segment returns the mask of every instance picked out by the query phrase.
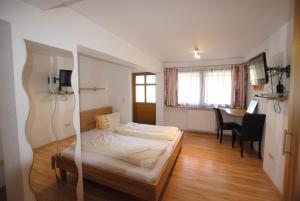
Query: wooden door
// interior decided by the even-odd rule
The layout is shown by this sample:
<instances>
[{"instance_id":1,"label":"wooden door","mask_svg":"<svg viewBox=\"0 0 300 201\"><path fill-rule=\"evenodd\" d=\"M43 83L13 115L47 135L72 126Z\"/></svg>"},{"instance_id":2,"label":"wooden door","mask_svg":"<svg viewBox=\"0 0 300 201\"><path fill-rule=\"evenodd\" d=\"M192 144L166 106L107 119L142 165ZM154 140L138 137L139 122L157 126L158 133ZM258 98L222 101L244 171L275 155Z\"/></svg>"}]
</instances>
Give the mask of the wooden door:
<instances>
[{"instance_id":1,"label":"wooden door","mask_svg":"<svg viewBox=\"0 0 300 201\"><path fill-rule=\"evenodd\" d=\"M134 73L132 77L133 100L133 121L137 123L150 124L156 125L156 75L151 73Z\"/></svg>"},{"instance_id":2,"label":"wooden door","mask_svg":"<svg viewBox=\"0 0 300 201\"><path fill-rule=\"evenodd\" d=\"M300 95L299 91L300 81L300 0L295 0L294 9L294 24L293 47L292 53L291 76L291 83L289 99L289 120L288 131L285 135L285 139L286 144L283 151L286 156L284 185L283 200L286 201L296 201L300 200L300 191L299 193L300 185L300 166L299 151L300 129L299 123L300 121Z\"/></svg>"}]
</instances>

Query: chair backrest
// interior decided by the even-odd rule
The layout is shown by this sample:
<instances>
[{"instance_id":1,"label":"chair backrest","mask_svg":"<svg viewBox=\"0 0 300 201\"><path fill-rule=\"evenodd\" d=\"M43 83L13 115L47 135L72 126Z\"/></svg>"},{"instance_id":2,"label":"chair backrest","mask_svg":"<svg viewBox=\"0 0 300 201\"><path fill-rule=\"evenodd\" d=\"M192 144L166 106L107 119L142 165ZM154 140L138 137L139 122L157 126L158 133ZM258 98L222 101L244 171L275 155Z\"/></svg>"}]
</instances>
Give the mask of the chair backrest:
<instances>
[{"instance_id":1,"label":"chair backrest","mask_svg":"<svg viewBox=\"0 0 300 201\"><path fill-rule=\"evenodd\" d=\"M265 122L266 115L264 114L245 114L242 121L241 136L242 139L247 140L254 140L258 141L262 140L262 136Z\"/></svg>"},{"instance_id":2,"label":"chair backrest","mask_svg":"<svg viewBox=\"0 0 300 201\"><path fill-rule=\"evenodd\" d=\"M223 120L221 112L219 108L215 107L213 108L214 110L216 119L217 127L221 129L223 128Z\"/></svg>"}]
</instances>

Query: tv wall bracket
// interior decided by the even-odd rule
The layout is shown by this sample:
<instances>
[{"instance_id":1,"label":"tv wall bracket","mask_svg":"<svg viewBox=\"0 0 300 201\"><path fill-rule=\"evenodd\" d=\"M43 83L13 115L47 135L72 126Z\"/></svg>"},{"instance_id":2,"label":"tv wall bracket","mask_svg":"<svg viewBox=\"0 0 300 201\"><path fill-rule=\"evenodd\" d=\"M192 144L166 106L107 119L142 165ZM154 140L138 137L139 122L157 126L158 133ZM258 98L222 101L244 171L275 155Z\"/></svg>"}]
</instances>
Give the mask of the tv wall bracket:
<instances>
[{"instance_id":1,"label":"tv wall bracket","mask_svg":"<svg viewBox=\"0 0 300 201\"><path fill-rule=\"evenodd\" d=\"M288 65L284 67L280 66L270 67L266 70L268 71L271 77L271 84L272 82L272 78L273 76L277 76L278 80L278 84L276 86L276 93L283 95L283 94L287 92L283 84L282 83L282 77L285 72L288 79L290 76L290 65ZM273 90L273 85L272 87L272 92Z\"/></svg>"},{"instance_id":2,"label":"tv wall bracket","mask_svg":"<svg viewBox=\"0 0 300 201\"><path fill-rule=\"evenodd\" d=\"M270 67L268 67L267 72L272 73L286 73L286 77L289 78L290 76L290 65L288 65L284 67L280 66Z\"/></svg>"}]
</instances>

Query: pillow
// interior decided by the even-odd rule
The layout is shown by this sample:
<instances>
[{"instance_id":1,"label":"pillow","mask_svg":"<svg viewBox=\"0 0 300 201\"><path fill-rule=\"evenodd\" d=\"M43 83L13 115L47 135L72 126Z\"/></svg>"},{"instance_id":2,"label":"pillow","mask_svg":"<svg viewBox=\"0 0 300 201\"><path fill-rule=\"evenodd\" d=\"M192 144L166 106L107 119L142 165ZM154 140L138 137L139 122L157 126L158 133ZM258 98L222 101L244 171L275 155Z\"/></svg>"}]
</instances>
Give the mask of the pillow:
<instances>
[{"instance_id":1,"label":"pillow","mask_svg":"<svg viewBox=\"0 0 300 201\"><path fill-rule=\"evenodd\" d=\"M120 113L117 112L115 113L104 115L100 115L95 117L96 124L96 128L102 130L108 129L110 128L114 128L120 125Z\"/></svg>"},{"instance_id":2,"label":"pillow","mask_svg":"<svg viewBox=\"0 0 300 201\"><path fill-rule=\"evenodd\" d=\"M107 118L106 115L99 115L101 116L97 116L95 117L96 127L97 129L104 130L109 128L109 123Z\"/></svg>"}]
</instances>

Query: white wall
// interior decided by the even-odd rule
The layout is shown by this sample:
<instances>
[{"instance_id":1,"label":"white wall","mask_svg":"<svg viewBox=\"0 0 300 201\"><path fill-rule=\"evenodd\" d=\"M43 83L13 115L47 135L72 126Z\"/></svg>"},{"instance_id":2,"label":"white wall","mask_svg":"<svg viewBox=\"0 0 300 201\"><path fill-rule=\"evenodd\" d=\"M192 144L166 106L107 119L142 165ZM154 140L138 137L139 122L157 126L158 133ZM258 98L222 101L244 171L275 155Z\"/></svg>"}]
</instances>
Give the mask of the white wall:
<instances>
[{"instance_id":1,"label":"white wall","mask_svg":"<svg viewBox=\"0 0 300 201\"><path fill-rule=\"evenodd\" d=\"M98 87L105 88L105 90L91 91L83 91L85 90L80 91L80 111L84 111L101 107L109 105L108 94L109 87L108 84L108 70L102 62L98 60L85 56L79 54L79 82L80 88L89 87Z\"/></svg>"},{"instance_id":2,"label":"white wall","mask_svg":"<svg viewBox=\"0 0 300 201\"><path fill-rule=\"evenodd\" d=\"M20 158L20 164L14 167L21 167L22 175L14 174L18 177L10 177L16 178L14 187L8 185L7 191L14 196L20 196L17 200L35 200L28 184L28 177L32 162L32 152L31 147L27 141L25 135L25 123L28 115L29 109L28 99L22 85L22 72L26 58L26 50L24 38L30 40L67 50L72 51L74 58L74 66L72 78L72 85L75 90L75 109L73 121L77 135L77 142L75 158L79 171L79 179L78 192L79 200L83 199L82 183L80 159L80 132L79 109L78 78L78 62L77 57L78 53L77 48L80 45L121 59L129 62L135 64L137 68L154 72L161 71L161 62L155 58L141 51L122 39L111 33L70 9L64 7L47 11L43 11L17 0L3 0L0 4L0 18L10 23L12 27L13 71L13 77L10 81L14 80L14 88L10 91L14 93L16 101L15 108L17 112L17 120L6 129L19 129L13 133L17 133L17 139L13 139L13 135L9 135L8 139L3 139L4 145L10 141L16 143L12 147L15 151L20 152L18 156L14 157L14 161ZM14 162L5 160L8 166L12 166ZM24 184L17 188L16 184ZM14 193L15 189L18 189L18 193ZM24 195L21 191L23 185ZM5 174L10 175L6 170ZM14 104L14 101L9 102Z\"/></svg>"},{"instance_id":3,"label":"white wall","mask_svg":"<svg viewBox=\"0 0 300 201\"><path fill-rule=\"evenodd\" d=\"M280 102L281 109L281 113L276 113L274 110L275 101L258 98L259 104L258 109L258 113L263 113L267 116L264 136L263 159L263 167L265 171L279 190L281 192L283 191L284 157L282 154L283 138L283 131L287 128L288 118L288 101ZM291 22L288 22L275 32L265 41L246 55L244 60L248 60L264 51L267 53L267 60L268 66L285 66L290 63L291 39ZM270 81L264 88L264 91L254 91L252 86L249 84L248 101L252 98L254 94L265 93L272 93ZM290 82L283 75L284 85L288 88ZM276 91L277 79L275 76L274 83L274 91Z\"/></svg>"},{"instance_id":4,"label":"white wall","mask_svg":"<svg viewBox=\"0 0 300 201\"><path fill-rule=\"evenodd\" d=\"M49 85L46 79L50 76L59 77L59 69L73 70L73 61L71 57L67 57L55 56L30 50L27 55L27 61L24 70L23 79L24 87L26 90L31 101L30 110L30 114L27 121L27 136L33 148L36 148L52 142L56 140L60 140L75 134L75 132L72 121L74 106L75 108L74 95L54 95L49 93ZM52 131L52 115L54 115L54 125ZM51 81L53 83L52 78Z\"/></svg>"},{"instance_id":5,"label":"white wall","mask_svg":"<svg viewBox=\"0 0 300 201\"><path fill-rule=\"evenodd\" d=\"M244 62L244 58L242 57L238 57L236 58L218 59L206 60L202 60L202 59L191 62L192 61L182 62L164 62L163 65L165 68L178 67L197 67L214 65L239 64Z\"/></svg>"},{"instance_id":6,"label":"white wall","mask_svg":"<svg viewBox=\"0 0 300 201\"><path fill-rule=\"evenodd\" d=\"M156 124L159 125L164 125L164 114L165 116L164 107L164 73L162 72L158 72L160 73L156 73Z\"/></svg>"},{"instance_id":7,"label":"white wall","mask_svg":"<svg viewBox=\"0 0 300 201\"><path fill-rule=\"evenodd\" d=\"M121 122L126 123L132 120L132 116L131 75L131 70L130 68L92 58L88 56L79 55L79 77L80 87L96 87L105 88L105 90L91 91L80 91L80 97L81 111L88 110L105 106L112 106L114 112L120 112L121 116Z\"/></svg>"},{"instance_id":8,"label":"white wall","mask_svg":"<svg viewBox=\"0 0 300 201\"><path fill-rule=\"evenodd\" d=\"M167 125L171 125L176 126L183 130L196 131L198 131L208 133L216 133L216 124L215 115L213 109L205 108L193 109L183 108L179 108L165 107L164 112L165 112L164 117L164 124ZM221 111L223 116L224 121L241 123L241 118L235 117L230 116L223 111ZM230 132L225 131L224 133L227 134L231 132L229 131Z\"/></svg>"},{"instance_id":9,"label":"white wall","mask_svg":"<svg viewBox=\"0 0 300 201\"><path fill-rule=\"evenodd\" d=\"M79 54L79 77L80 87L98 87L105 88L105 90L91 91L80 91L80 107L81 111L83 111L101 107L110 105L113 106L113 111L117 111L121 113L121 120L123 124L132 120L132 75L133 69L109 62L100 60L90 56L83 54ZM160 72L156 72L156 77L157 82L156 95L157 100L156 107L156 125L163 125L164 108L163 104L164 98L164 74Z\"/></svg>"},{"instance_id":10,"label":"white wall","mask_svg":"<svg viewBox=\"0 0 300 201\"><path fill-rule=\"evenodd\" d=\"M10 25L0 20L0 90L2 94L0 101L0 133L3 147L2 147L4 163L5 175L5 180L7 196L8 200L14 201L15 200L23 200L23 186L21 178L22 178L22 173L20 157L20 150L18 136L18 128L16 124L17 120L17 116L15 106L16 102L14 76L12 47L11 40L11 29ZM1 167L1 174L3 174L3 167ZM1 178L1 183L4 183L3 178Z\"/></svg>"},{"instance_id":11,"label":"white wall","mask_svg":"<svg viewBox=\"0 0 300 201\"><path fill-rule=\"evenodd\" d=\"M110 75L108 76L109 80L109 99L110 103L113 107L113 112L120 112L121 116L121 123L126 123L132 121L132 90L131 73L131 69L124 67L119 66L112 64L107 65L107 67L111 70L109 71Z\"/></svg>"}]
</instances>

